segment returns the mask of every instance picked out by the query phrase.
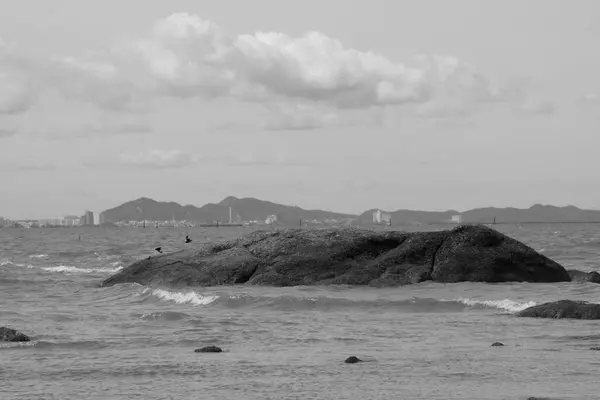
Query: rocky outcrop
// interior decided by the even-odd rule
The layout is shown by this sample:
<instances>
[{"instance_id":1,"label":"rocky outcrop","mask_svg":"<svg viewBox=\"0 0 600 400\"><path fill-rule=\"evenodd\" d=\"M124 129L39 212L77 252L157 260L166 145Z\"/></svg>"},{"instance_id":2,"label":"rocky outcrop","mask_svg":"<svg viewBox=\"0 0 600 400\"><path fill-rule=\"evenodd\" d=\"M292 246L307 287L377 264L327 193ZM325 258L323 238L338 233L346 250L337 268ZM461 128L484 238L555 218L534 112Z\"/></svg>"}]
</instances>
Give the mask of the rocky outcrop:
<instances>
[{"instance_id":1,"label":"rocky outcrop","mask_svg":"<svg viewBox=\"0 0 600 400\"><path fill-rule=\"evenodd\" d=\"M590 272L586 272L578 270L567 270L568 273L572 281L577 282L583 282L600 283L600 273L594 271Z\"/></svg>"},{"instance_id":2,"label":"rocky outcrop","mask_svg":"<svg viewBox=\"0 0 600 400\"><path fill-rule=\"evenodd\" d=\"M350 356L343 362L352 364L353 363L358 363L363 361L355 356Z\"/></svg>"},{"instance_id":3,"label":"rocky outcrop","mask_svg":"<svg viewBox=\"0 0 600 400\"><path fill-rule=\"evenodd\" d=\"M10 328L4 327L0 327L0 341L15 342L27 342L31 339L26 335L16 330Z\"/></svg>"},{"instance_id":4,"label":"rocky outcrop","mask_svg":"<svg viewBox=\"0 0 600 400\"><path fill-rule=\"evenodd\" d=\"M212 345L211 346L207 346L200 348L195 349L194 352L203 353L219 353L223 351L220 347Z\"/></svg>"},{"instance_id":5,"label":"rocky outcrop","mask_svg":"<svg viewBox=\"0 0 600 400\"><path fill-rule=\"evenodd\" d=\"M589 320L600 319L600 304L589 303L583 301L562 300L554 302L550 302L530 307L516 314L520 317L549 318L560 319L582 319Z\"/></svg>"},{"instance_id":6,"label":"rocky outcrop","mask_svg":"<svg viewBox=\"0 0 600 400\"><path fill-rule=\"evenodd\" d=\"M355 229L292 229L276 231L256 231L231 241L205 245L198 249L181 251L141 260L123 269L103 282L103 286L132 282L144 285L199 286L232 285L237 284L288 286L294 285L337 284L392 286L417 283L425 281L448 282L474 281L479 282L505 282L509 281L548 282L571 281L567 271L560 265L525 245L488 227L479 225L463 225L450 230L431 232L405 232L395 231L379 232Z\"/></svg>"}]
</instances>

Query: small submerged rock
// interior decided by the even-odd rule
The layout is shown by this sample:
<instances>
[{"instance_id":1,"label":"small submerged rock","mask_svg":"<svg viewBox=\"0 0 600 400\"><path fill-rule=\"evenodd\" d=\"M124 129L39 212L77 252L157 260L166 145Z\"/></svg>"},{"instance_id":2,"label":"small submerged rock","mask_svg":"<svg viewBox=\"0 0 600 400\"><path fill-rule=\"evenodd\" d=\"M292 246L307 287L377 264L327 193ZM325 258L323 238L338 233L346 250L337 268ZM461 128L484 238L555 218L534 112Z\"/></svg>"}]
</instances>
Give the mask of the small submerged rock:
<instances>
[{"instance_id":1,"label":"small submerged rock","mask_svg":"<svg viewBox=\"0 0 600 400\"><path fill-rule=\"evenodd\" d=\"M591 347L590 350L596 351L600 351L600 346L594 346L596 347Z\"/></svg>"},{"instance_id":2,"label":"small submerged rock","mask_svg":"<svg viewBox=\"0 0 600 400\"><path fill-rule=\"evenodd\" d=\"M600 283L600 273L594 271L590 272L586 272L578 270L567 270L567 271L573 282L581 282Z\"/></svg>"},{"instance_id":3,"label":"small submerged rock","mask_svg":"<svg viewBox=\"0 0 600 400\"><path fill-rule=\"evenodd\" d=\"M356 363L361 362L363 361L355 356L349 356L345 361L345 363Z\"/></svg>"},{"instance_id":4,"label":"small submerged rock","mask_svg":"<svg viewBox=\"0 0 600 400\"><path fill-rule=\"evenodd\" d=\"M506 346L501 342L496 342L492 343L491 347L493 347Z\"/></svg>"},{"instance_id":5,"label":"small submerged rock","mask_svg":"<svg viewBox=\"0 0 600 400\"><path fill-rule=\"evenodd\" d=\"M4 327L0 327L0 341L15 342L27 342L31 339L26 335L16 330L10 328Z\"/></svg>"},{"instance_id":6,"label":"small submerged rock","mask_svg":"<svg viewBox=\"0 0 600 400\"><path fill-rule=\"evenodd\" d=\"M583 301L561 300L560 301L550 302L530 307L518 313L517 316L522 317L544 318L561 319L578 319L591 320L600 319L600 304L591 303Z\"/></svg>"},{"instance_id":7,"label":"small submerged rock","mask_svg":"<svg viewBox=\"0 0 600 400\"><path fill-rule=\"evenodd\" d=\"M223 351L220 347L214 346L206 346L204 347L195 349L194 352L201 353L219 353Z\"/></svg>"}]
</instances>

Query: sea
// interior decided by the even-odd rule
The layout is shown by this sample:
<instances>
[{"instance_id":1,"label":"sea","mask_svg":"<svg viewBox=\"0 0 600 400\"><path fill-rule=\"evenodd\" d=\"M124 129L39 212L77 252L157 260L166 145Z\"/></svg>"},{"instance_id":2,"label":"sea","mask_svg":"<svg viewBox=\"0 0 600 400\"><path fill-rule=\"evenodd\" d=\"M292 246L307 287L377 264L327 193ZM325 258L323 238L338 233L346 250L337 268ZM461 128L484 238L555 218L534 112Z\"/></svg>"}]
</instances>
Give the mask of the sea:
<instances>
[{"instance_id":1,"label":"sea","mask_svg":"<svg viewBox=\"0 0 600 400\"><path fill-rule=\"evenodd\" d=\"M600 321L533 319L515 317L515 313L535 304L562 299L586 300L600 303L600 285L591 283L534 284L530 283L425 283L388 289L344 286L306 286L281 288L240 286L177 289L126 284L100 288L101 281L131 263L151 255L158 245L168 252L183 249L186 234L193 238L192 247L233 238L253 229L246 227L197 228L100 228L8 229L0 230L0 326L12 327L32 337L30 343L0 343L0 399L299 399L526 399L531 397L554 399L600 399L600 352L589 349L600 344ZM600 269L600 224L546 224L498 225L494 228L530 246L567 267L588 271ZM194 349L209 345L220 346L223 353L195 353ZM437 230L442 226L409 226L404 230ZM356 356L365 362L353 364L343 363L348 356ZM504 346L490 346L499 340Z\"/></svg>"}]
</instances>

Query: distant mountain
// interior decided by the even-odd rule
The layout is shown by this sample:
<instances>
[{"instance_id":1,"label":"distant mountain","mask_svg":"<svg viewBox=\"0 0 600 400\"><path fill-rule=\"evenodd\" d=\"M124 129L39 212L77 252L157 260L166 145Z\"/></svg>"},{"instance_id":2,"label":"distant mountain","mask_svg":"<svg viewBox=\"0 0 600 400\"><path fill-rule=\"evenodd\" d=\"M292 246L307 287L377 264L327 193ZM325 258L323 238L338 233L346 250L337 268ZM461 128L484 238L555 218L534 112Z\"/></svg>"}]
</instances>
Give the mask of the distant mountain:
<instances>
[{"instance_id":1,"label":"distant mountain","mask_svg":"<svg viewBox=\"0 0 600 400\"><path fill-rule=\"evenodd\" d=\"M300 219L305 220L347 219L354 218L354 215L331 212L320 210L307 210L297 207L278 204L253 198L244 198L240 199L230 196L216 204L210 203L200 207L189 205L183 206L174 202L160 202L147 198L141 198L123 204L117 207L104 211L104 221L108 222L127 221L137 221L148 220L153 221L184 220L200 222L219 222L224 223L229 222L229 207L231 207L233 221L239 220L246 221L265 221L268 216L276 214L278 222L289 223L297 223Z\"/></svg>"},{"instance_id":2,"label":"distant mountain","mask_svg":"<svg viewBox=\"0 0 600 400\"><path fill-rule=\"evenodd\" d=\"M200 207L189 205L183 206L174 202L160 202L144 197L123 204L117 207L104 211L104 222L152 220L153 221L184 220L199 222L215 222L228 223L230 206L232 211L232 220L253 221L265 221L269 215L276 215L278 223L295 224L300 220L313 220L324 221L328 219L345 220L354 224L373 224L373 214L377 209L368 210L359 216L320 210L306 210L299 207L283 205L254 198L238 198L230 196L217 203L210 203ZM404 223L450 223L454 215L461 215L464 223L492 223L495 217L496 223L557 222L600 222L600 211L592 210L583 210L573 206L560 207L537 204L527 209L509 208L479 208L461 212L453 210L441 211L423 211L402 209L390 212L393 225Z\"/></svg>"},{"instance_id":3,"label":"distant mountain","mask_svg":"<svg viewBox=\"0 0 600 400\"><path fill-rule=\"evenodd\" d=\"M462 215L462 223L493 223L494 219L498 223L537 223L544 222L548 223L557 222L600 222L600 211L594 210L583 210L574 206L558 207L550 205L537 204L527 209L509 208L499 208L491 207L474 209L463 212L452 210L437 212L402 210L390 212L393 223L450 223L454 215ZM372 223L373 213L378 209L373 209L361 214L357 219L357 223Z\"/></svg>"},{"instance_id":4,"label":"distant mountain","mask_svg":"<svg viewBox=\"0 0 600 400\"><path fill-rule=\"evenodd\" d=\"M497 223L514 223L537 222L600 222L600 211L594 210L586 210L580 209L574 206L559 207L548 205L536 204L527 209L507 208L480 208L467 211L462 214L464 222L470 223L474 223L478 222L487 223L493 222L495 217Z\"/></svg>"}]
</instances>

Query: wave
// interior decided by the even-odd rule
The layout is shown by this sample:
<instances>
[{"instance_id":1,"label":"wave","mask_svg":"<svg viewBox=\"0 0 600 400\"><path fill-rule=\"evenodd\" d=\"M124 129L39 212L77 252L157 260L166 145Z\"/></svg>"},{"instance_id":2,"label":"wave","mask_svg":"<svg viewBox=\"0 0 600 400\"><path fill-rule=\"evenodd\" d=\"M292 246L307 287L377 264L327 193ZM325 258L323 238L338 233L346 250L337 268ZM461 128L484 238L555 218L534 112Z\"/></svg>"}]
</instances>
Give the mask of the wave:
<instances>
[{"instance_id":1,"label":"wave","mask_svg":"<svg viewBox=\"0 0 600 400\"><path fill-rule=\"evenodd\" d=\"M147 288L142 291L143 296L148 294L158 299L178 304L186 304L194 306L207 306L231 308L244 308L249 307L275 309L283 311L299 311L306 310L333 311L345 309L381 310L420 313L459 312L467 310L480 309L495 309L510 313L515 313L537 304L533 301L520 302L508 299L500 300L475 300L467 298L461 298L449 300L429 298L421 298L415 297L410 299L396 300L379 299L371 300L356 300L323 296L313 297L302 297L286 295L276 296L257 296L243 293L222 295L216 294L203 294L193 291L185 291L179 292L162 289L153 289Z\"/></svg>"},{"instance_id":2,"label":"wave","mask_svg":"<svg viewBox=\"0 0 600 400\"><path fill-rule=\"evenodd\" d=\"M143 320L154 321L175 321L185 319L190 317L188 313L178 312L167 311L165 312L146 312L138 317Z\"/></svg>"},{"instance_id":3,"label":"wave","mask_svg":"<svg viewBox=\"0 0 600 400\"><path fill-rule=\"evenodd\" d=\"M178 304L191 304L196 306L207 305L212 303L217 300L220 296L206 296L197 293L193 291L185 292L172 292L167 290L159 289L151 290L151 294L156 297L160 299L169 301L174 302ZM150 289L145 289L143 293L147 293Z\"/></svg>"},{"instance_id":4,"label":"wave","mask_svg":"<svg viewBox=\"0 0 600 400\"><path fill-rule=\"evenodd\" d=\"M499 300L472 300L467 298L465 299L461 298L456 300L457 301L474 308L494 308L507 311L513 313L518 312L530 307L537 305L537 303L533 301L521 302L514 301L509 299Z\"/></svg>"},{"instance_id":5,"label":"wave","mask_svg":"<svg viewBox=\"0 0 600 400\"><path fill-rule=\"evenodd\" d=\"M124 267L108 268L81 268L72 266L60 265L59 266L49 267L42 267L41 269L48 272L52 272L73 273L101 273L112 274L119 271Z\"/></svg>"},{"instance_id":6,"label":"wave","mask_svg":"<svg viewBox=\"0 0 600 400\"><path fill-rule=\"evenodd\" d=\"M48 257L48 255L46 254L39 254L37 255L30 255L29 258L38 259Z\"/></svg>"},{"instance_id":7,"label":"wave","mask_svg":"<svg viewBox=\"0 0 600 400\"><path fill-rule=\"evenodd\" d=\"M39 340L40 341L20 342L8 342L0 344L0 350L33 348L40 349L54 349L87 350L96 350L108 347L107 343L99 341L83 341L61 342L54 342Z\"/></svg>"},{"instance_id":8,"label":"wave","mask_svg":"<svg viewBox=\"0 0 600 400\"><path fill-rule=\"evenodd\" d=\"M10 266L10 265L18 267L34 268L34 266L30 264L20 263L16 263L10 260L4 260L0 261L0 266Z\"/></svg>"}]
</instances>

